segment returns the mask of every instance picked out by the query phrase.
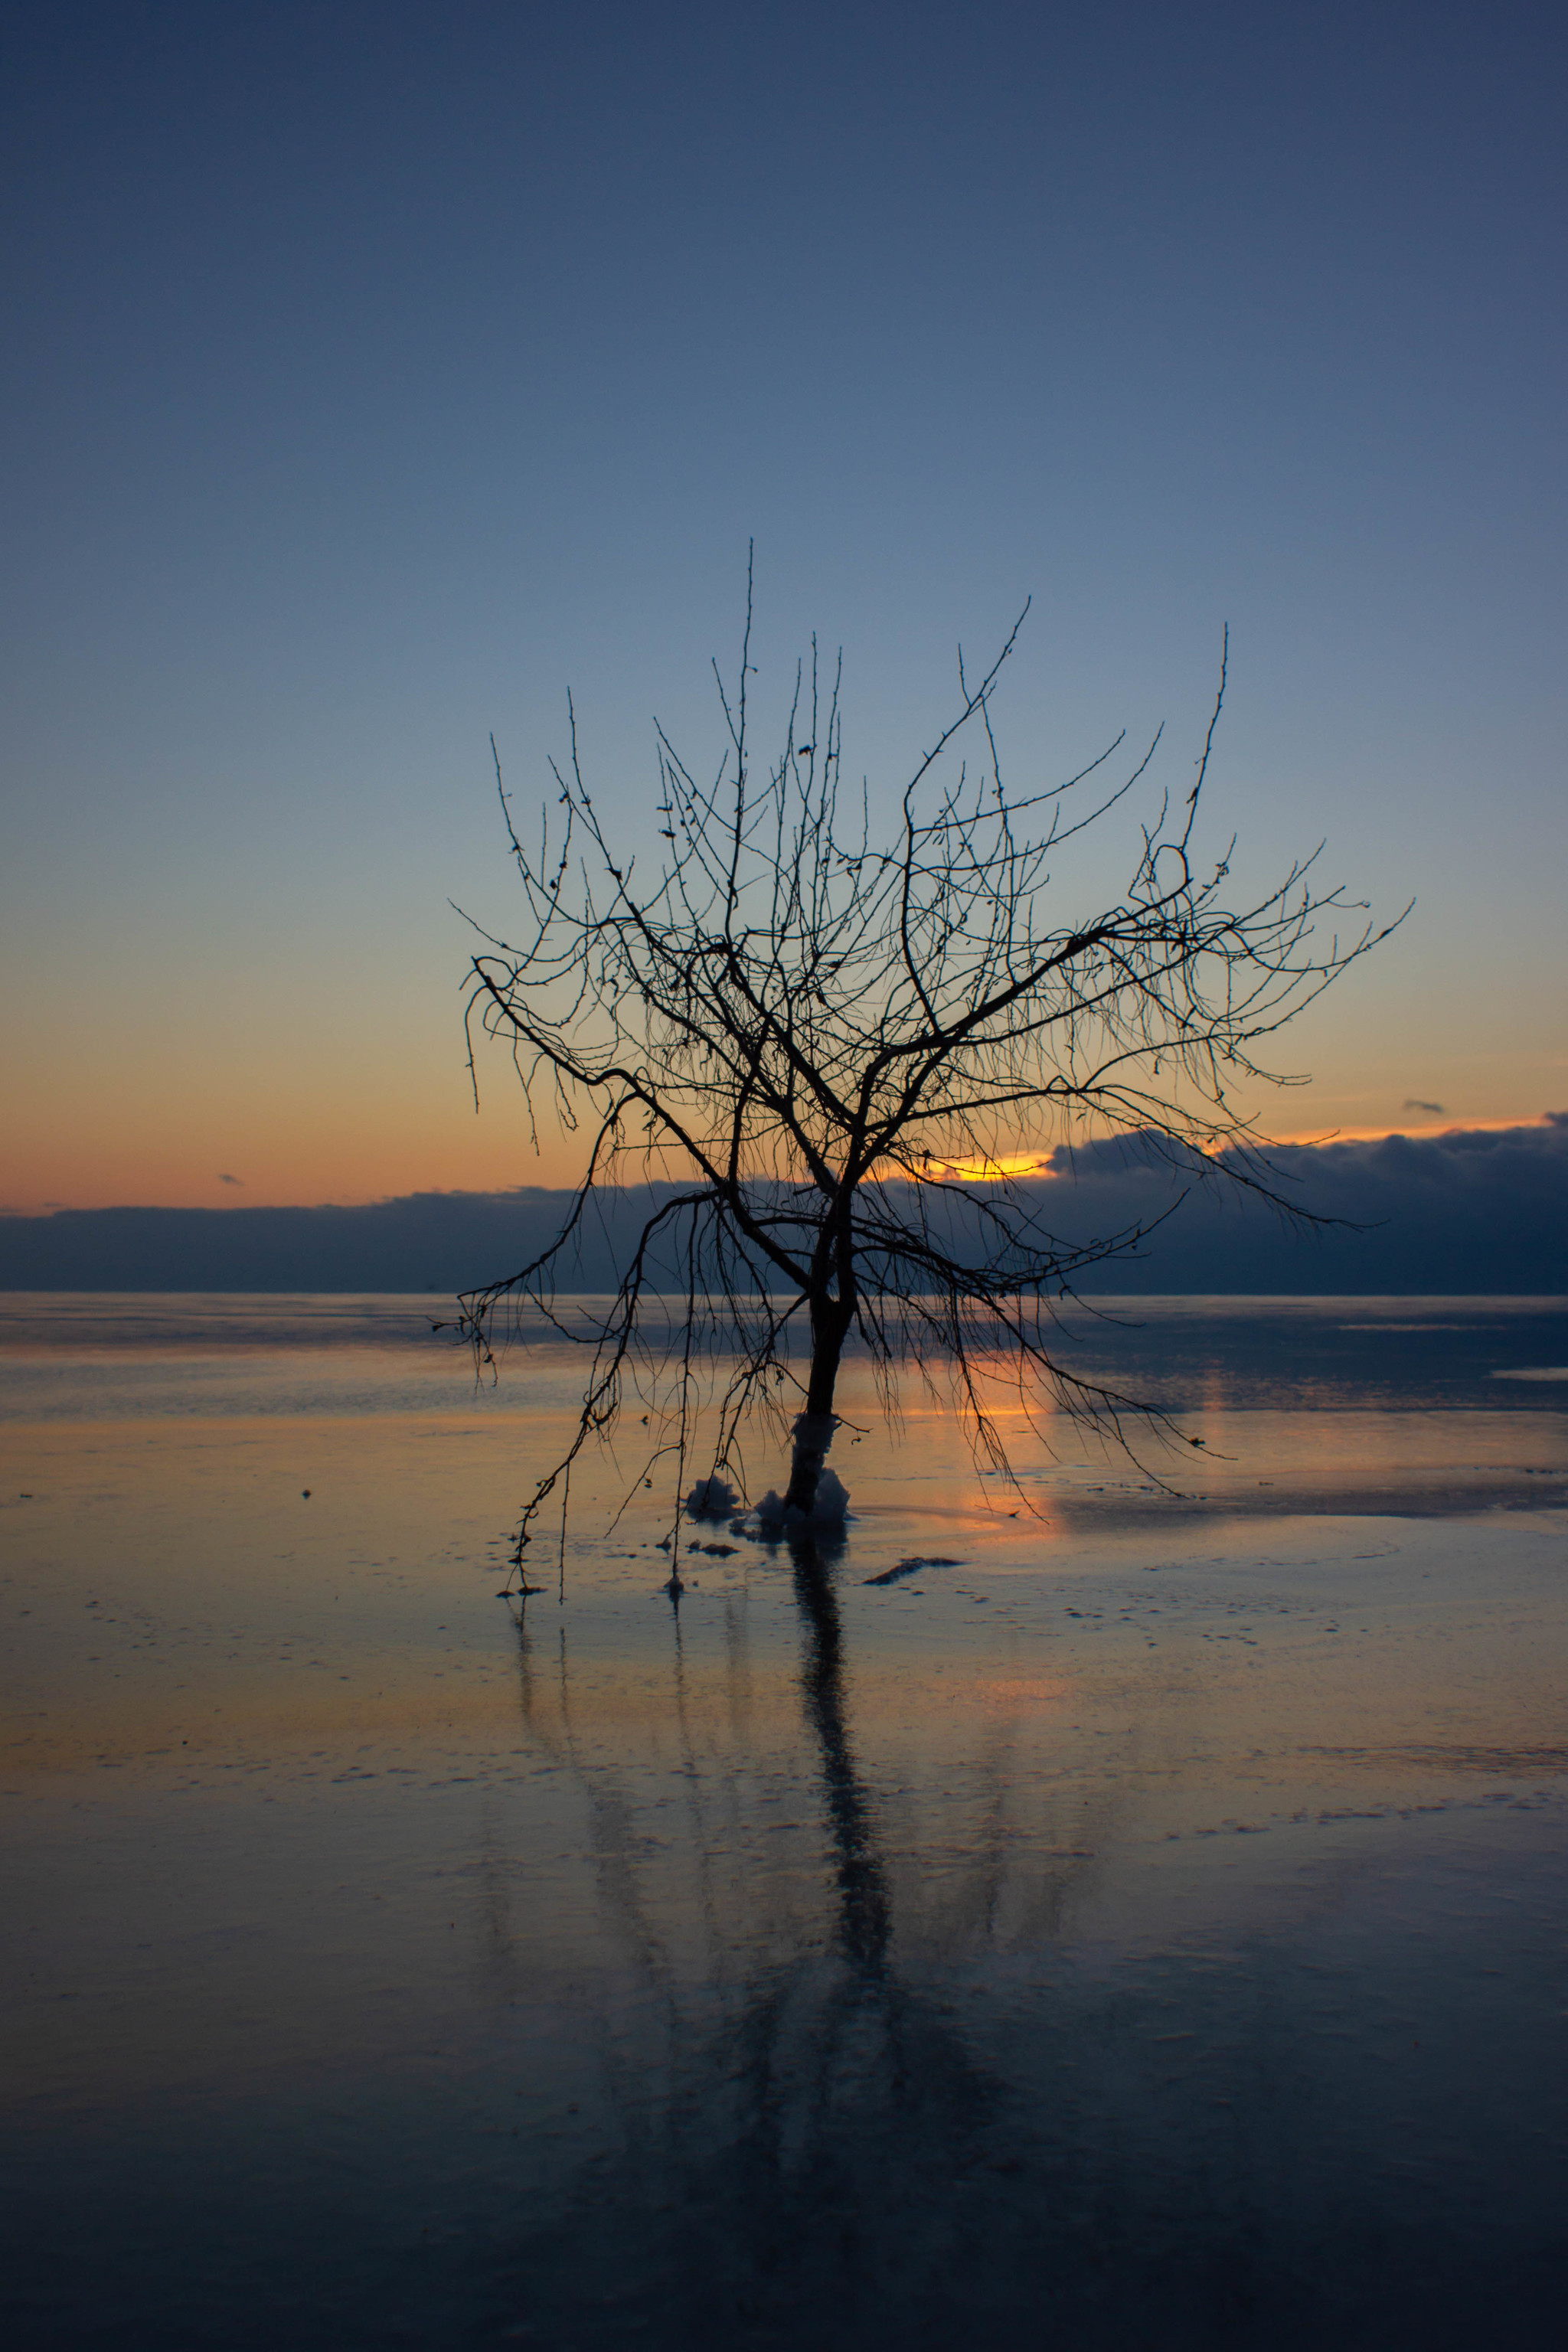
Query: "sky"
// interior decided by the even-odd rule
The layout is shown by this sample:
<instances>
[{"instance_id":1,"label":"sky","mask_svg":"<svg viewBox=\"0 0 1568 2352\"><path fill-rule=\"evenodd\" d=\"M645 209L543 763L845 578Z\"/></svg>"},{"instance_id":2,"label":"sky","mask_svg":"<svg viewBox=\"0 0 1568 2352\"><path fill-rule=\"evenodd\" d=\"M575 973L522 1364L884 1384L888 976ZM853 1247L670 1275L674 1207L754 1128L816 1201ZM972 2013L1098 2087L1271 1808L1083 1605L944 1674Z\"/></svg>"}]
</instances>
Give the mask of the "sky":
<instances>
[{"instance_id":1,"label":"sky","mask_svg":"<svg viewBox=\"0 0 1568 2352\"><path fill-rule=\"evenodd\" d=\"M1289 1034L1283 1059L1312 1080L1263 1110L1282 1136L1515 1125L1568 1107L1563 544L1564 27L1547 6L1133 5L53 5L4 18L5 677L0 982L6 1005L0 1208L314 1203L567 1181L571 1146L534 1153L505 1061L481 1059L475 1116L460 1017L470 936L451 901L503 932L512 908L488 738L522 805L546 792L572 690L595 795L629 841L652 835L655 715L699 765L720 756L710 658L736 662L749 541L756 544L755 694L766 729L812 632L845 656L845 766L891 794L952 708L955 649L992 650L1034 599L995 715L1012 776L1056 782L1110 740L1167 726L1162 782L1188 782L1230 627L1230 689L1209 787L1214 828L1260 878L1326 837L1324 873L1409 922ZM1093 853L1082 887L1115 890L1127 836Z\"/></svg>"}]
</instances>

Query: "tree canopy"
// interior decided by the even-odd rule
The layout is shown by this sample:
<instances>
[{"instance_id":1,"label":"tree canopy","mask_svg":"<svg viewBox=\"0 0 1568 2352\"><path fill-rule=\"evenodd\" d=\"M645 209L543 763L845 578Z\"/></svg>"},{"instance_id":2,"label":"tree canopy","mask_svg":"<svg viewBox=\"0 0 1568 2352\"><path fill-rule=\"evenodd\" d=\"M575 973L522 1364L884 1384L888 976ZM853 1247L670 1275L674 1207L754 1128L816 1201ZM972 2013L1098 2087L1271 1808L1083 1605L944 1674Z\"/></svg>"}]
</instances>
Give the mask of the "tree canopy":
<instances>
[{"instance_id":1,"label":"tree canopy","mask_svg":"<svg viewBox=\"0 0 1568 2352\"><path fill-rule=\"evenodd\" d=\"M521 1537L585 1442L615 1425L634 1380L675 1377L651 1420L650 1455L682 1483L696 1456L701 1364L725 1365L706 1446L715 1495L728 1496L744 1417L757 1400L797 1404L789 1480L761 1505L764 1521L802 1521L842 1508L842 1490L826 1468L846 1347L863 1347L889 1397L906 1369L951 1371L979 1447L995 1469L1010 1469L985 1383L1001 1363L1026 1399L1121 1427L1138 1402L1073 1374L1056 1344L1058 1304L1089 1269L1138 1245L1142 1228L1070 1244L1047 1228L1033 1167L1058 1143L1114 1133L1169 1157L1189 1178L1255 1190L1287 1210L1245 1106L1259 1081L1290 1082L1261 1059L1278 1031L1384 935L1340 887L1320 887L1309 856L1259 897L1231 888L1234 835L1203 851L1199 817L1227 678L1228 637L1194 782L1177 795L1152 781L1162 736L1119 772L1124 735L1067 782L1015 791L1005 780L992 705L1025 615L982 675L960 661L951 720L913 766L890 822L877 823L870 789L842 772L841 656L823 677L816 646L798 667L782 743L761 762L752 746L751 592L737 682L717 680L726 746L716 773L698 775L656 725L658 854L646 863L620 845L588 787L570 704L571 751L526 841L497 758L497 781L522 900L513 940L489 937L471 964L469 1029L508 1044L533 1113L547 1109L584 1139L585 1170L557 1236L533 1262L464 1297L464 1328L484 1352L504 1304L528 1299L594 1351L571 1452L540 1478ZM560 1306L574 1239L605 1188L658 1179L608 1310L585 1321ZM1142 789L1124 887L1108 905L1068 905L1055 875L1064 851Z\"/></svg>"}]
</instances>

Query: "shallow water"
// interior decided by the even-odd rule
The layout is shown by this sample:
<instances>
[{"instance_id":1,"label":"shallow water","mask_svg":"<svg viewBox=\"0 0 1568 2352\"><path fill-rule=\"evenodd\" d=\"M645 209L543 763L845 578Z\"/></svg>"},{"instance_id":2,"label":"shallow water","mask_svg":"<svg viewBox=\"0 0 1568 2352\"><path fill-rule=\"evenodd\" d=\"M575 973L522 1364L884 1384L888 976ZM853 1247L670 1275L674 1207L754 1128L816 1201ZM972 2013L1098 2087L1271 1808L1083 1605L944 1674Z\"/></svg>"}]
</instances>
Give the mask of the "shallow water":
<instances>
[{"instance_id":1,"label":"shallow water","mask_svg":"<svg viewBox=\"0 0 1568 2352\"><path fill-rule=\"evenodd\" d=\"M497 1600L515 1508L567 1421L573 1365L559 1347L521 1344L490 1391L428 1338L425 1301L8 1300L0 1318L8 1901L4 1910L8 2339L112 2345L945 2346L976 2333L1008 2347L1556 2344L1564 2275L1568 1385L1508 1377L1568 1363L1568 1309L1539 1301L1140 1302L1138 1330L1093 1328L1079 1342L1205 1440L1201 1459L1103 1455L1068 1424L1009 1494L976 1472L949 1412L916 1397L895 1443L849 1393L866 1435L839 1440L855 1516L826 1570L720 1529L683 1529L685 1593L671 1604L662 1504L633 1451L579 1477L563 1558L541 1538L527 1604Z\"/></svg>"}]
</instances>

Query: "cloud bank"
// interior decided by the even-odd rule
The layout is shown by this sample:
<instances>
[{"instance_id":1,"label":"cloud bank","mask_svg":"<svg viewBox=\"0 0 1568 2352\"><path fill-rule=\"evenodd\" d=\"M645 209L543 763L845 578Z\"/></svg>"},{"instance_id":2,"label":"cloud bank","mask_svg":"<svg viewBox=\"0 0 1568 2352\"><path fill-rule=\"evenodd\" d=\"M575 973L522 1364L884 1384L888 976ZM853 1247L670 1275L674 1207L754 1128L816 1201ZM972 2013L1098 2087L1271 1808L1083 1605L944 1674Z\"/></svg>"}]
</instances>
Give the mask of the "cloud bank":
<instances>
[{"instance_id":1,"label":"cloud bank","mask_svg":"<svg viewBox=\"0 0 1568 2352\"><path fill-rule=\"evenodd\" d=\"M1299 1208L1344 1222L1304 1236L1266 1206L1195 1187L1135 1255L1101 1266L1084 1288L1105 1294L1568 1294L1568 1112L1533 1126L1283 1148L1270 1157L1282 1188ZM422 1193L353 1208L103 1209L0 1219L0 1289L21 1290L456 1293L524 1265L553 1234L568 1195L537 1187L494 1194ZM1043 1222L1073 1243L1147 1224L1173 1208L1180 1181L1133 1146L1117 1144L1054 1155L1052 1174L1037 1187ZM646 1192L609 1200L562 1285L600 1290L613 1285L618 1235L647 1213Z\"/></svg>"}]
</instances>

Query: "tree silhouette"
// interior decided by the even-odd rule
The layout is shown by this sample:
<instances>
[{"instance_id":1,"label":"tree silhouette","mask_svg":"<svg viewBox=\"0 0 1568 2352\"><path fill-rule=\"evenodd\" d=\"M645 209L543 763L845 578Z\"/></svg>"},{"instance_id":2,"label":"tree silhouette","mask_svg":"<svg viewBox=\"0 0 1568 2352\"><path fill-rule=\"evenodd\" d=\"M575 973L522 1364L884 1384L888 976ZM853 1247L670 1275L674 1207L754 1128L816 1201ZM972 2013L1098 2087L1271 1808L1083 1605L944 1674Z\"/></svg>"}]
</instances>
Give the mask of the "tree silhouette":
<instances>
[{"instance_id":1,"label":"tree silhouette","mask_svg":"<svg viewBox=\"0 0 1568 2352\"><path fill-rule=\"evenodd\" d=\"M1201 858L1196 835L1229 651L1191 790L1159 793L1134 832L1127 887L1098 911L1065 912L1053 863L1148 776L1161 736L1115 784L1101 782L1124 737L1064 784L1015 793L1004 780L991 704L1025 615L977 680L960 659L954 711L879 833L867 786L850 792L841 772L840 660L825 684L813 641L775 759L754 770L749 709L752 615L750 583L738 683L729 691L714 665L728 738L721 767L703 782L657 728L659 850L647 880L588 790L571 706L571 751L531 848L520 836L498 757L497 781L524 903L517 945L489 936L472 964L468 1027L509 1044L532 1112L544 1100L586 1139L586 1171L551 1246L523 1268L463 1297L462 1328L487 1360L502 1306L531 1305L593 1349L578 1428L526 1507L519 1541L590 1437L609 1433L638 1380L658 1391L645 1475L662 1460L685 1480L708 1374L721 1362L708 1493L727 1503L742 1423L754 1401L795 1402L789 1479L760 1507L764 1521L795 1523L842 1510L842 1490L826 1467L844 1351L858 1339L889 1401L901 1370L950 1370L980 1451L1008 1475L988 1382L1003 1365L1027 1409L1051 1404L1121 1432L1128 1412L1163 1416L1065 1368L1055 1348L1057 1305L1088 1270L1137 1245L1142 1228L1070 1244L1044 1223L1044 1187L1025 1181L1053 1145L1115 1134L1165 1155L1190 1179L1252 1189L1290 1215L1237 1097L1263 1077L1262 1044L1383 936L1340 888L1318 888L1308 856L1260 898L1228 890L1234 841ZM622 1255L619 1288L603 1314L566 1313L557 1294L589 1218L624 1201L630 1174L653 1185Z\"/></svg>"}]
</instances>

